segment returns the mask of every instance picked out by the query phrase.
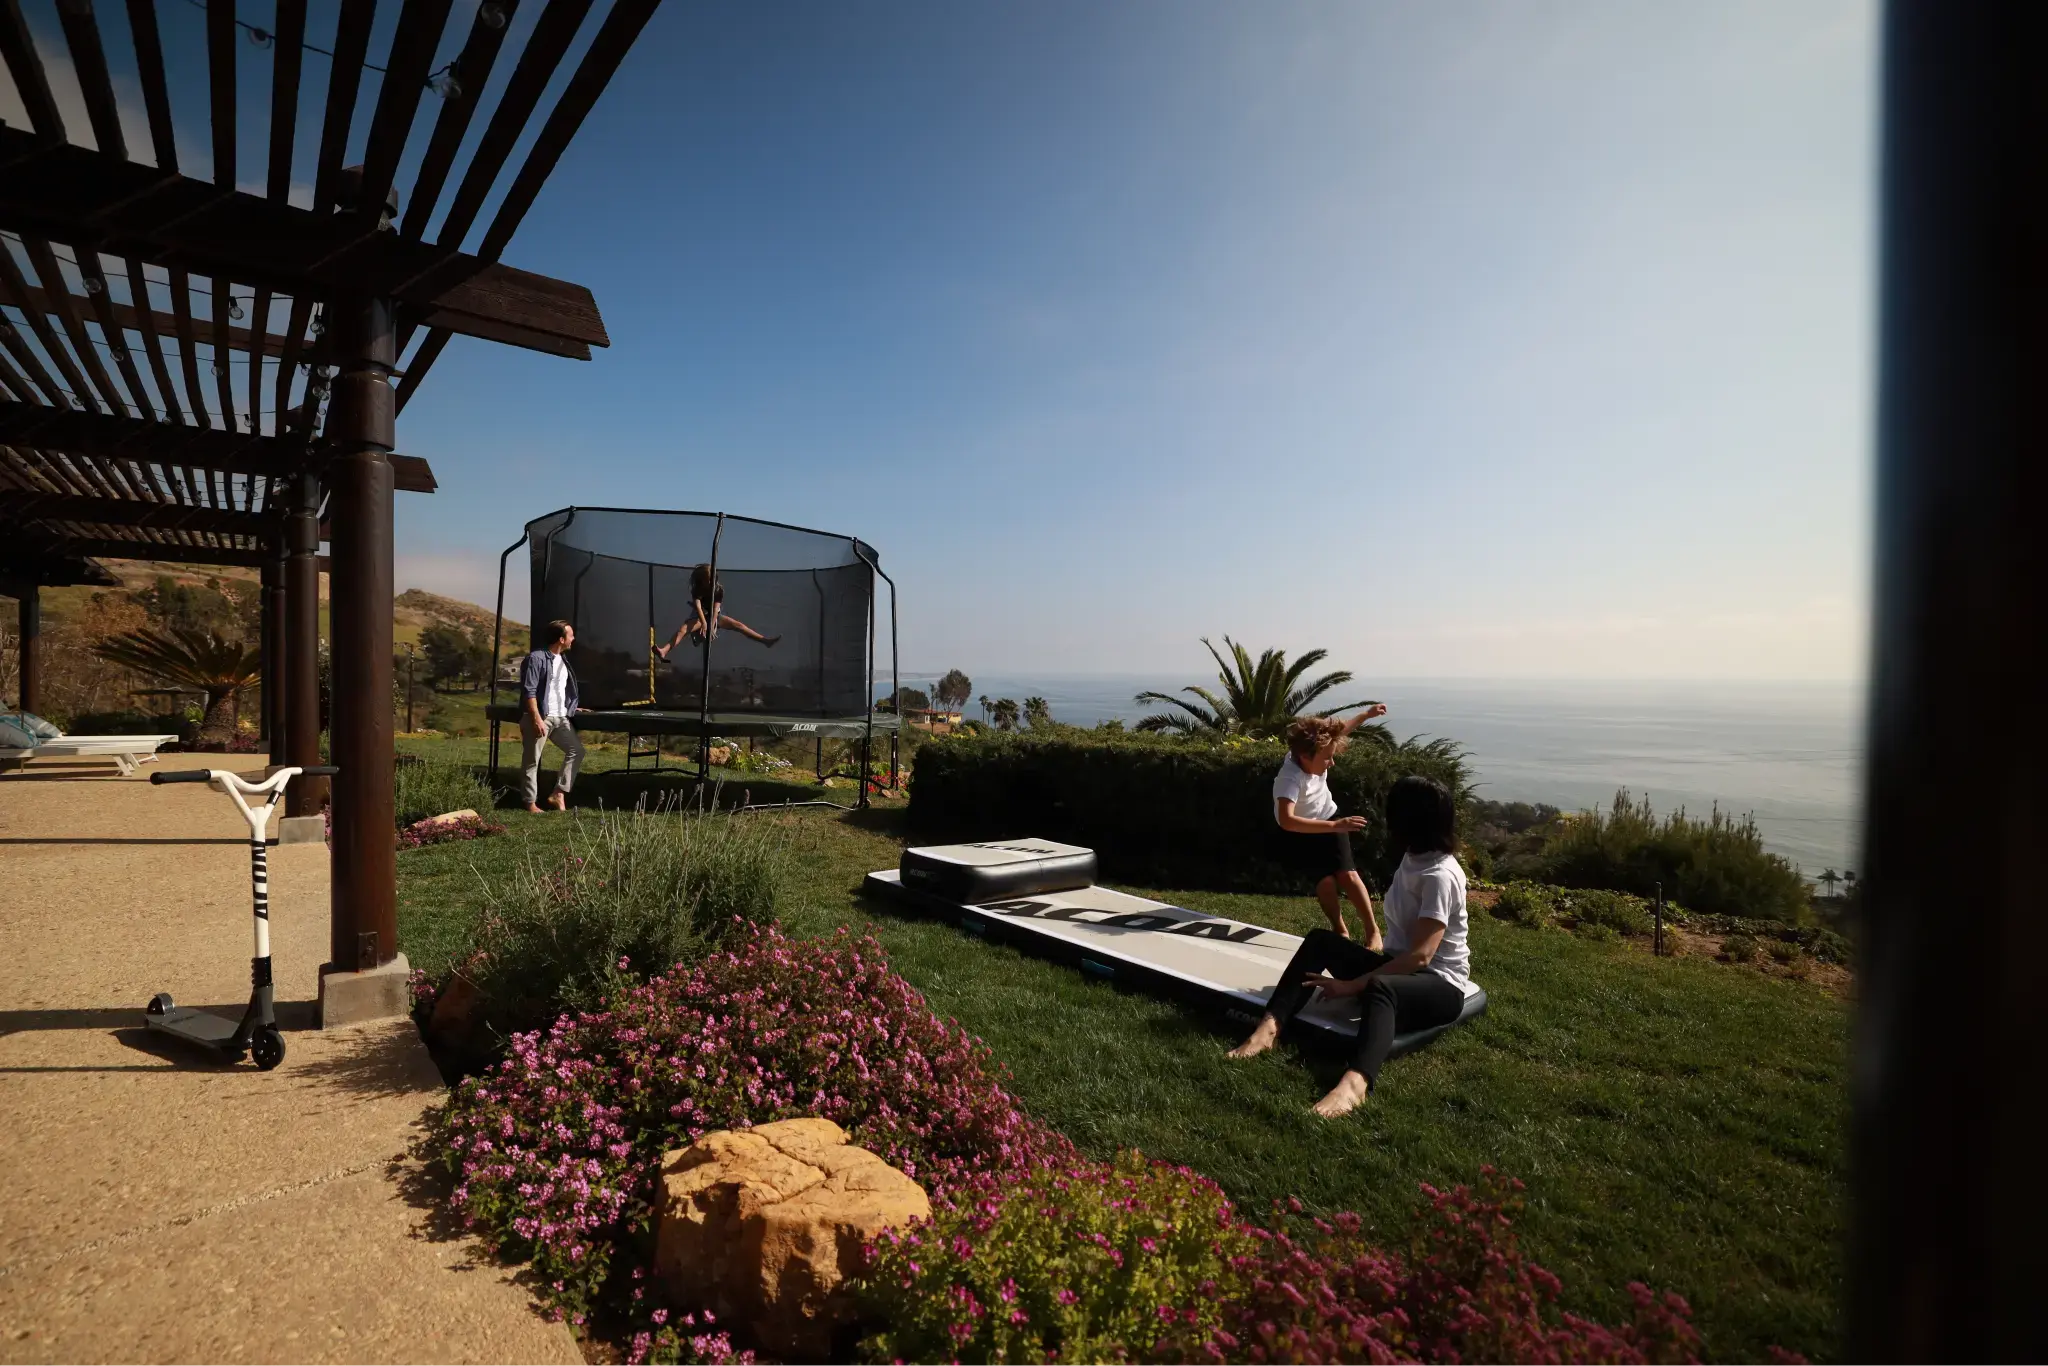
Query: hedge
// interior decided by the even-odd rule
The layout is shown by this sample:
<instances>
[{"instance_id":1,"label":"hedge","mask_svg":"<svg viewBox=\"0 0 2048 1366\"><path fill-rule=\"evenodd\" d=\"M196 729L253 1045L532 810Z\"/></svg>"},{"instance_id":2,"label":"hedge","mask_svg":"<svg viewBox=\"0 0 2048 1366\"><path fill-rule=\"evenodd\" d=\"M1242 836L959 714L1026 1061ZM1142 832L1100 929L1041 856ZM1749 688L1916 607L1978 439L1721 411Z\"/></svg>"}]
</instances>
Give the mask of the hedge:
<instances>
[{"instance_id":1,"label":"hedge","mask_svg":"<svg viewBox=\"0 0 2048 1366\"><path fill-rule=\"evenodd\" d=\"M1286 751L1279 741L1185 739L1173 736L1066 729L1052 732L955 736L929 741L920 749L912 778L908 822L914 836L935 843L1036 836L1094 848L1106 878L1160 887L1300 891L1302 878L1278 864L1270 785ZM1387 747L1360 740L1340 756L1329 777L1341 813L1366 815L1369 825L1357 838L1361 872L1374 887L1384 887L1396 862L1386 847L1381 813L1386 792L1399 777L1418 773L1444 782L1463 801L1469 798L1469 776L1461 749L1444 741Z\"/></svg>"}]
</instances>

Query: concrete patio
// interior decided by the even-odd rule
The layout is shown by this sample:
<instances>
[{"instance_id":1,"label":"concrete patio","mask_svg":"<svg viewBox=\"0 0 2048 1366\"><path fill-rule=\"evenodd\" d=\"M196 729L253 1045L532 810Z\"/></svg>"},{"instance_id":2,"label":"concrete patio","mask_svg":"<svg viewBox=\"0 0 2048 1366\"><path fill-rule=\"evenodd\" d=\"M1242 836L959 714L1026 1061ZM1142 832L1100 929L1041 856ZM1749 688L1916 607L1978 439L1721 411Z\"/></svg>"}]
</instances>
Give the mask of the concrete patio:
<instances>
[{"instance_id":1,"label":"concrete patio","mask_svg":"<svg viewBox=\"0 0 2048 1366\"><path fill-rule=\"evenodd\" d=\"M0 778L0 920L9 954L0 982L0 1114L11 1164L0 1190L0 1361L581 1361L568 1329L539 1319L524 1292L468 1242L430 1229L434 1211L402 1157L421 1114L444 1090L413 1025L402 1021L324 1032L312 1028L318 969L328 946L328 858L324 845L272 846L269 857L276 990L289 1053L274 1073L211 1060L142 1029L142 1004L156 991L236 1017L247 998L250 927L246 826L227 799L206 785L152 786L144 773L121 779L111 764L42 762ZM160 768L260 768L262 755L166 755Z\"/></svg>"}]
</instances>

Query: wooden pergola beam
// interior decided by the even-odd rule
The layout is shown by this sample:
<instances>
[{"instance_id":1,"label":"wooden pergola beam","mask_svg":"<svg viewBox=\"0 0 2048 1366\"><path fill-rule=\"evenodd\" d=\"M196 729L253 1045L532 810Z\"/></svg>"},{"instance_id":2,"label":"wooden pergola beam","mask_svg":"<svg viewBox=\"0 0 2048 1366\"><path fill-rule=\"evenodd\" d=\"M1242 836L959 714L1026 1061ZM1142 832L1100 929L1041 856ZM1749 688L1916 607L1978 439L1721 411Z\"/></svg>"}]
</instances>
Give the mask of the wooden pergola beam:
<instances>
[{"instance_id":1,"label":"wooden pergola beam","mask_svg":"<svg viewBox=\"0 0 2048 1366\"><path fill-rule=\"evenodd\" d=\"M67 143L55 143L18 129L0 126L0 228L112 255L137 258L199 274L242 280L295 298L386 297L433 327L578 359L589 359L589 347L610 345L594 299L586 288L412 240L353 213L324 214L168 172Z\"/></svg>"},{"instance_id":2,"label":"wooden pergola beam","mask_svg":"<svg viewBox=\"0 0 2048 1366\"><path fill-rule=\"evenodd\" d=\"M128 304L69 295L73 307L92 306L110 316L116 328L158 335L177 333L177 318L172 314L150 310L140 310ZM248 327L230 326L227 330L230 349L277 358L285 353L289 339L285 334L256 331ZM0 287L0 302L53 317L61 317L63 303L48 290L27 285L24 298L13 297L15 291ZM109 341L120 344L119 337L110 337ZM306 339L300 338L298 345L303 348Z\"/></svg>"},{"instance_id":3,"label":"wooden pergola beam","mask_svg":"<svg viewBox=\"0 0 2048 1366\"><path fill-rule=\"evenodd\" d=\"M10 491L0 506L0 522L31 523L62 522L168 531L183 531L262 538L276 533L281 525L278 518L255 513L168 503L145 503L125 500Z\"/></svg>"},{"instance_id":4,"label":"wooden pergola beam","mask_svg":"<svg viewBox=\"0 0 2048 1366\"><path fill-rule=\"evenodd\" d=\"M84 557L159 561L166 563L212 564L259 568L273 556L259 548L234 548L166 543L135 539L61 537L49 543L46 553L53 557Z\"/></svg>"},{"instance_id":5,"label":"wooden pergola beam","mask_svg":"<svg viewBox=\"0 0 2048 1366\"><path fill-rule=\"evenodd\" d=\"M95 457L137 461L209 472L282 476L322 462L325 448L298 439L171 425L123 416L54 409L40 404L0 401L0 445L41 449ZM423 458L395 454L390 457L398 490L432 493L438 485Z\"/></svg>"}]
</instances>

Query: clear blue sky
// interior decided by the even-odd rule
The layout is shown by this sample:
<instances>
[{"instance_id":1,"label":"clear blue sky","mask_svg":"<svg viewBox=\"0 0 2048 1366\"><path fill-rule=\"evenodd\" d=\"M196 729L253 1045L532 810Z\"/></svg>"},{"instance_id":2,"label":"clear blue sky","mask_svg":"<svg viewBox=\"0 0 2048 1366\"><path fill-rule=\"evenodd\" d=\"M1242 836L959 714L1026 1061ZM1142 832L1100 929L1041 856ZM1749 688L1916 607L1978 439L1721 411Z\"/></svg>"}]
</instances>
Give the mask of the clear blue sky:
<instances>
[{"instance_id":1,"label":"clear blue sky","mask_svg":"<svg viewBox=\"0 0 2048 1366\"><path fill-rule=\"evenodd\" d=\"M673 3L658 13L505 256L510 263L590 285L614 342L588 366L458 338L400 422L400 448L432 460L441 493L400 499L400 582L489 601L497 554L530 516L569 503L722 509L860 534L902 584L905 667L1197 674L1204 634L1297 650L1320 644L1364 676L1857 677L1864 666L1871 338L1874 9L1870 3L1507 3L1263 0Z\"/></svg>"}]
</instances>

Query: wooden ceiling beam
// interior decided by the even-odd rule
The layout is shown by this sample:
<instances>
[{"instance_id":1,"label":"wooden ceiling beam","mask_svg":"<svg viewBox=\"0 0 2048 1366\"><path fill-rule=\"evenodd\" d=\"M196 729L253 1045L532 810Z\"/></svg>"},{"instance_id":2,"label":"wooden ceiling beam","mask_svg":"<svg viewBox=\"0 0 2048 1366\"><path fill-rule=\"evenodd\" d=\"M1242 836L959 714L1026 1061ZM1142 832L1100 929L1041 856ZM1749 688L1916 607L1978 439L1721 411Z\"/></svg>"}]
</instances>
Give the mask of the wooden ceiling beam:
<instances>
[{"instance_id":1,"label":"wooden ceiling beam","mask_svg":"<svg viewBox=\"0 0 2048 1366\"><path fill-rule=\"evenodd\" d=\"M610 344L594 300L588 289L405 238L397 232L370 230L353 214L324 214L220 187L68 144L54 144L17 129L0 127L0 226L31 235L210 275L229 276L290 295L317 298L358 295L389 296L405 309L432 316L437 327L540 349L587 359L589 347Z\"/></svg>"},{"instance_id":2,"label":"wooden ceiling beam","mask_svg":"<svg viewBox=\"0 0 2048 1366\"><path fill-rule=\"evenodd\" d=\"M117 329L143 332L145 337L176 333L178 324L174 315L153 310L145 312L130 305L110 302L105 305ZM234 326L228 329L228 344L235 350L256 352L264 357L280 357L286 353L289 339L285 334L253 331L250 327ZM26 298L8 297L14 292L0 283L0 301L20 307L24 312L38 311L46 316L61 317L59 302L45 289L33 285L26 288ZM77 295L71 295L74 304L80 300Z\"/></svg>"},{"instance_id":3,"label":"wooden ceiling beam","mask_svg":"<svg viewBox=\"0 0 2048 1366\"><path fill-rule=\"evenodd\" d=\"M258 548L238 548L158 542L144 539L98 538L59 536L40 547L29 548L35 558L115 558L177 564L212 564L260 568L273 557Z\"/></svg>"}]
</instances>

